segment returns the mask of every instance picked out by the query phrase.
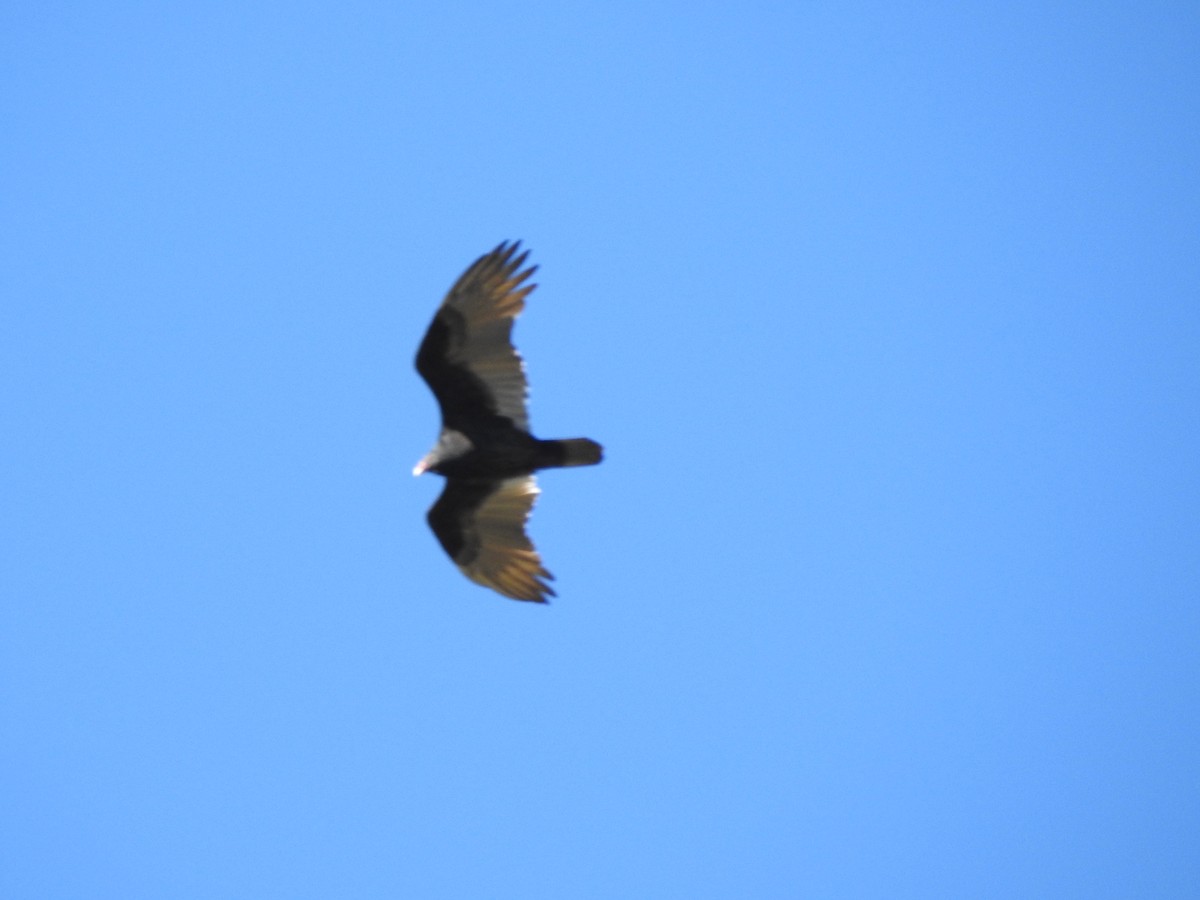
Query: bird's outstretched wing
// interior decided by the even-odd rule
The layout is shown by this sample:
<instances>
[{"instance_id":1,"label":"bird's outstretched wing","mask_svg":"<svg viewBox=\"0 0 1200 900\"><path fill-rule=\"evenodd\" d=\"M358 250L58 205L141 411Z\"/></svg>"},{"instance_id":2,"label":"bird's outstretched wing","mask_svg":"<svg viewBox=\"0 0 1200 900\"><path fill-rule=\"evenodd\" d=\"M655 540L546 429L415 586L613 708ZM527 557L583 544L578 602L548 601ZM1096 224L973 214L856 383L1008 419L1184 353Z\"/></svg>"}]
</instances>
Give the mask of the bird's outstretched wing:
<instances>
[{"instance_id":1,"label":"bird's outstretched wing","mask_svg":"<svg viewBox=\"0 0 1200 900\"><path fill-rule=\"evenodd\" d=\"M556 592L546 583L554 577L546 570L525 531L525 525L539 491L534 476L528 476L492 481L449 478L441 495L428 514L429 524L448 555L468 578L513 599L545 603Z\"/></svg>"},{"instance_id":2,"label":"bird's outstretched wing","mask_svg":"<svg viewBox=\"0 0 1200 900\"><path fill-rule=\"evenodd\" d=\"M521 243L503 243L469 267L449 291L428 330L417 353L416 368L438 399L445 427L461 430L496 417L505 418L522 431L529 431L527 404L528 387L522 359L511 342L512 326L534 284L522 284L537 270L535 265L522 270L528 253L517 254Z\"/></svg>"}]
</instances>

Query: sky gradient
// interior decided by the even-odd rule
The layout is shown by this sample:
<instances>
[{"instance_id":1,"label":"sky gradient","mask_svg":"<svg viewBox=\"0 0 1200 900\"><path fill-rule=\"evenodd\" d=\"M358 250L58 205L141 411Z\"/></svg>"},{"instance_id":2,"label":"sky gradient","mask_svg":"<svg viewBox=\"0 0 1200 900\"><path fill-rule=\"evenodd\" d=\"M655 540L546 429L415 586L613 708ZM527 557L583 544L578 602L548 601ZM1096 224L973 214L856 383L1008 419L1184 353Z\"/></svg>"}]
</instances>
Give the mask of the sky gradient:
<instances>
[{"instance_id":1,"label":"sky gradient","mask_svg":"<svg viewBox=\"0 0 1200 900\"><path fill-rule=\"evenodd\" d=\"M1188 3L882 3L320 4L5 4L0 12L0 490L0 895L10 898L1186 897L1200 880L1200 378L1200 10ZM424 523L441 479L409 475L438 432L437 405L411 366L417 345L446 289L472 260L505 239L522 239L541 269L515 338L529 365L532 427L543 437L590 436L607 447L602 467L545 474L530 529L559 591L548 608L508 601L462 578Z\"/></svg>"}]
</instances>

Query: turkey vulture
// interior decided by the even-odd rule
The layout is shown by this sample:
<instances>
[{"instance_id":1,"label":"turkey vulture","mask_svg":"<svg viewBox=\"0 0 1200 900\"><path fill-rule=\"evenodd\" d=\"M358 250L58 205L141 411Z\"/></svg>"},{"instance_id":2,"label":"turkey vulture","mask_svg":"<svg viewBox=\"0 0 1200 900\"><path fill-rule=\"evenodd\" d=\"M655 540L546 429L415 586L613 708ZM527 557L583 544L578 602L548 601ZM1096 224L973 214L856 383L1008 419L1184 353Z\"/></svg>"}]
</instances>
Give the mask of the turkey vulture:
<instances>
[{"instance_id":1,"label":"turkey vulture","mask_svg":"<svg viewBox=\"0 0 1200 900\"><path fill-rule=\"evenodd\" d=\"M523 284L536 270L536 265L522 270L529 251L518 255L520 244L505 242L470 266L453 286L435 316L417 352L416 367L433 392L441 409L442 428L434 448L414 466L414 476L430 470L446 477L446 487L427 515L430 527L448 555L467 577L510 598L543 603L555 593L547 583L551 579L524 528L539 490L533 474L538 469L596 464L602 460L602 446L589 439L539 440L530 433L526 403L528 388L522 359L510 341L513 323L535 285Z\"/></svg>"}]
</instances>

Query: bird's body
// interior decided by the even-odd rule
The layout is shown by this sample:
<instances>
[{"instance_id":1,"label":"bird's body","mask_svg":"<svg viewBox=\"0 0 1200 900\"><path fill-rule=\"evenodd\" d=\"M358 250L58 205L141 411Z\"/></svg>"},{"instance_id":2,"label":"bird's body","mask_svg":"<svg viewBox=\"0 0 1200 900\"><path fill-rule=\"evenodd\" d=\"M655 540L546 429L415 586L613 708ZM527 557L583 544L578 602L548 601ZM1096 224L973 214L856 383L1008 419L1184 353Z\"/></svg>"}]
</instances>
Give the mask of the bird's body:
<instances>
[{"instance_id":1,"label":"bird's body","mask_svg":"<svg viewBox=\"0 0 1200 900\"><path fill-rule=\"evenodd\" d=\"M532 472L540 469L600 463L603 449L591 439L539 440L529 432L525 368L511 341L512 323L535 285L525 283L536 267L520 270L528 254L517 255L519 244L503 244L475 262L454 285L436 314L417 353L416 367L437 398L442 414L442 429L435 447L414 467L414 474L431 471L445 476L448 483L427 518L442 546L468 578L515 599L543 602L555 593L546 582L551 579L523 529L538 491Z\"/></svg>"},{"instance_id":2,"label":"bird's body","mask_svg":"<svg viewBox=\"0 0 1200 900\"><path fill-rule=\"evenodd\" d=\"M582 462L567 462L572 441L540 440L518 429L500 426L472 430L471 434L456 430L448 430L446 439L454 449L452 453L426 469L447 477L456 478L502 478L525 474L541 469L586 464ZM571 439L575 441L585 441L588 439ZM591 462L600 462L599 457Z\"/></svg>"}]
</instances>

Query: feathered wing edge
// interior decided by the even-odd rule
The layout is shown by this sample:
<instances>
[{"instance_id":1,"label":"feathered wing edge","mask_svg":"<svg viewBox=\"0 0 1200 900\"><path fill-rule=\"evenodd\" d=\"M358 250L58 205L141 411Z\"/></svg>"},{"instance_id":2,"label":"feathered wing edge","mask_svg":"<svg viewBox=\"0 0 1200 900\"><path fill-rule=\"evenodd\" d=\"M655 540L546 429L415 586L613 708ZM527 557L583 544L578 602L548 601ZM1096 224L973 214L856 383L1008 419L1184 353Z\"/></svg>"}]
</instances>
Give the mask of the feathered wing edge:
<instances>
[{"instance_id":1,"label":"feathered wing edge","mask_svg":"<svg viewBox=\"0 0 1200 900\"><path fill-rule=\"evenodd\" d=\"M448 360L466 368L484 384L492 397L498 414L507 417L519 428L528 431L528 385L522 358L512 343L511 334L514 320L524 308L526 298L537 285L524 283L536 272L536 265L523 269L529 251L518 254L520 241L510 245L506 241L471 265L451 289L442 306L458 314L448 352Z\"/></svg>"},{"instance_id":2,"label":"feathered wing edge","mask_svg":"<svg viewBox=\"0 0 1200 900\"><path fill-rule=\"evenodd\" d=\"M466 482L450 479L428 516L431 527L457 566L469 579L512 599L544 603L556 594L548 583L554 577L543 565L525 530L525 526L540 490L531 475L492 482Z\"/></svg>"}]
</instances>

